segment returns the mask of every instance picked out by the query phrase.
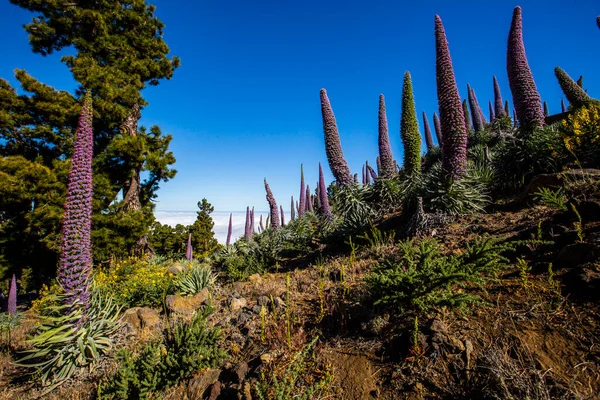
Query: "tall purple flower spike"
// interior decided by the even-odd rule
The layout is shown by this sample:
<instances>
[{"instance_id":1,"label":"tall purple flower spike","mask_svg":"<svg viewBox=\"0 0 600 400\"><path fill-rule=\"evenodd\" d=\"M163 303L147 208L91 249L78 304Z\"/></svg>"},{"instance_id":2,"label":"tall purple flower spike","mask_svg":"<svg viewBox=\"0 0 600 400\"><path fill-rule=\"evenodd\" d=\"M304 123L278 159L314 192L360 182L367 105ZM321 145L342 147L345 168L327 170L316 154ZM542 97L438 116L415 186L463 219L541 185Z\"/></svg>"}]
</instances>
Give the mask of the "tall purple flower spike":
<instances>
[{"instance_id":1,"label":"tall purple flower spike","mask_svg":"<svg viewBox=\"0 0 600 400\"><path fill-rule=\"evenodd\" d=\"M306 210L305 186L305 183L303 170L303 166L301 163L301 179L300 188L299 203L299 207L298 216L301 217L305 214Z\"/></svg>"},{"instance_id":2,"label":"tall purple flower spike","mask_svg":"<svg viewBox=\"0 0 600 400\"><path fill-rule=\"evenodd\" d=\"M328 219L332 218L328 197L327 190L324 178L321 164L319 162L319 194L320 212Z\"/></svg>"},{"instance_id":3,"label":"tall purple flower spike","mask_svg":"<svg viewBox=\"0 0 600 400\"><path fill-rule=\"evenodd\" d=\"M249 233L249 237L252 238L252 236L255 230L255 218L254 207L252 207L250 215L250 220Z\"/></svg>"},{"instance_id":4,"label":"tall purple flower spike","mask_svg":"<svg viewBox=\"0 0 600 400\"><path fill-rule=\"evenodd\" d=\"M314 211L311 197L309 185L307 185L306 188L306 197L307 211L312 213Z\"/></svg>"},{"instance_id":5,"label":"tall purple flower spike","mask_svg":"<svg viewBox=\"0 0 600 400\"><path fill-rule=\"evenodd\" d=\"M367 160L365 164L365 184L368 185L371 183L371 179L370 170L369 172L370 167Z\"/></svg>"},{"instance_id":6,"label":"tall purple flower spike","mask_svg":"<svg viewBox=\"0 0 600 400\"><path fill-rule=\"evenodd\" d=\"M561 112L564 113L568 110L567 109L564 102L564 99L561 98Z\"/></svg>"},{"instance_id":7,"label":"tall purple flower spike","mask_svg":"<svg viewBox=\"0 0 600 400\"><path fill-rule=\"evenodd\" d=\"M468 133L472 130L471 118L470 116L469 109L467 99L466 99L462 101L463 114L465 121L465 125Z\"/></svg>"},{"instance_id":8,"label":"tall purple flower spike","mask_svg":"<svg viewBox=\"0 0 600 400\"><path fill-rule=\"evenodd\" d=\"M250 208L251 207L247 206L246 216L245 225L244 236L246 239L250 239Z\"/></svg>"},{"instance_id":9,"label":"tall purple flower spike","mask_svg":"<svg viewBox=\"0 0 600 400\"><path fill-rule=\"evenodd\" d=\"M547 117L549 116L549 111L548 106L546 100L545 102L544 100L543 105L544 116Z\"/></svg>"},{"instance_id":10,"label":"tall purple flower spike","mask_svg":"<svg viewBox=\"0 0 600 400\"><path fill-rule=\"evenodd\" d=\"M559 67L555 67L555 74L562 90L570 104L574 107L580 107L591 101L592 99L566 72Z\"/></svg>"},{"instance_id":11,"label":"tall purple flower spike","mask_svg":"<svg viewBox=\"0 0 600 400\"><path fill-rule=\"evenodd\" d=\"M260 232L263 232L265 229L263 223L263 217L261 213L259 221L259 226Z\"/></svg>"},{"instance_id":12,"label":"tall purple flower spike","mask_svg":"<svg viewBox=\"0 0 600 400\"><path fill-rule=\"evenodd\" d=\"M505 100L504 107L505 112L505 116L508 117L510 116L510 111L509 104L508 100Z\"/></svg>"},{"instance_id":13,"label":"tall purple flower spike","mask_svg":"<svg viewBox=\"0 0 600 400\"><path fill-rule=\"evenodd\" d=\"M88 91L85 96L75 136L75 143L70 173L69 174L64 217L62 228L62 250L58 272L58 280L64 291L67 304L73 305L76 300L80 300L86 309L89 304L89 285L92 267L91 234L92 200L93 187L92 180L93 137L92 121L93 117L91 93Z\"/></svg>"},{"instance_id":14,"label":"tall purple flower spike","mask_svg":"<svg viewBox=\"0 0 600 400\"><path fill-rule=\"evenodd\" d=\"M335 118L325 89L320 90L321 107L325 140L326 153L331 170L339 186L343 186L352 184L353 178L347 163L344 157L342 149L338 130Z\"/></svg>"},{"instance_id":15,"label":"tall purple flower spike","mask_svg":"<svg viewBox=\"0 0 600 400\"><path fill-rule=\"evenodd\" d=\"M422 114L424 129L425 140L427 149L429 151L434 147L431 130L426 115L426 114L423 110Z\"/></svg>"},{"instance_id":16,"label":"tall purple flower spike","mask_svg":"<svg viewBox=\"0 0 600 400\"><path fill-rule=\"evenodd\" d=\"M284 226L285 224L285 220L283 207L284 206L280 205L280 212L281 222L281 226Z\"/></svg>"},{"instance_id":17,"label":"tall purple flower spike","mask_svg":"<svg viewBox=\"0 0 600 400\"><path fill-rule=\"evenodd\" d=\"M191 232L188 236L188 238L186 250L186 258L191 261L193 257L192 245L191 240L192 234L191 236Z\"/></svg>"},{"instance_id":18,"label":"tall purple flower spike","mask_svg":"<svg viewBox=\"0 0 600 400\"><path fill-rule=\"evenodd\" d=\"M277 204L265 177L264 182L266 193L266 198L269 204L270 209L270 213L271 227L276 231L279 227L279 222L280 222L278 213L278 209Z\"/></svg>"},{"instance_id":19,"label":"tall purple flower spike","mask_svg":"<svg viewBox=\"0 0 600 400\"><path fill-rule=\"evenodd\" d=\"M387 119L384 95L380 94L379 98L378 127L378 135L379 157L381 168L379 174L385 178L389 178L394 175L393 156L390 143L388 129L388 123ZM364 175L368 175L367 170Z\"/></svg>"},{"instance_id":20,"label":"tall purple flower spike","mask_svg":"<svg viewBox=\"0 0 600 400\"><path fill-rule=\"evenodd\" d=\"M492 105L491 101L489 101L489 109L490 123L494 121L496 117L495 116L494 107Z\"/></svg>"},{"instance_id":21,"label":"tall purple flower spike","mask_svg":"<svg viewBox=\"0 0 600 400\"><path fill-rule=\"evenodd\" d=\"M437 91L443 142L442 167L446 174L453 179L459 179L465 173L467 160L467 134L461 101L455 79L452 62L444 29L441 18L436 14L435 19L436 53L436 69Z\"/></svg>"},{"instance_id":22,"label":"tall purple flower spike","mask_svg":"<svg viewBox=\"0 0 600 400\"><path fill-rule=\"evenodd\" d=\"M377 156L376 158L377 174L381 176L382 170L380 159L380 156Z\"/></svg>"},{"instance_id":23,"label":"tall purple flower spike","mask_svg":"<svg viewBox=\"0 0 600 400\"><path fill-rule=\"evenodd\" d=\"M442 135L441 123L437 114L434 111L433 117L434 125L434 129L439 146L441 148L443 144Z\"/></svg>"},{"instance_id":24,"label":"tall purple flower spike","mask_svg":"<svg viewBox=\"0 0 600 400\"><path fill-rule=\"evenodd\" d=\"M527 60L523 39L522 30L522 12L521 7L517 6L514 10L511 26L508 38L507 55L507 66L508 78L518 119L521 127L530 130L544 125L544 117L541 100Z\"/></svg>"},{"instance_id":25,"label":"tall purple flower spike","mask_svg":"<svg viewBox=\"0 0 600 400\"><path fill-rule=\"evenodd\" d=\"M230 216L228 228L228 231L226 241L226 246L229 246L232 234L232 214L231 212Z\"/></svg>"},{"instance_id":26,"label":"tall purple flower spike","mask_svg":"<svg viewBox=\"0 0 600 400\"><path fill-rule=\"evenodd\" d=\"M291 220L294 220L296 216L295 215L295 209L293 196L291 196L291 212L290 216Z\"/></svg>"},{"instance_id":27,"label":"tall purple flower spike","mask_svg":"<svg viewBox=\"0 0 600 400\"><path fill-rule=\"evenodd\" d=\"M494 99L495 117L498 118L502 118L507 116L507 113L504 107L503 101L499 85L496 76L493 77Z\"/></svg>"},{"instance_id":28,"label":"tall purple flower spike","mask_svg":"<svg viewBox=\"0 0 600 400\"><path fill-rule=\"evenodd\" d=\"M365 185L366 185L366 169L364 164L361 169L362 173L362 184Z\"/></svg>"},{"instance_id":29,"label":"tall purple flower spike","mask_svg":"<svg viewBox=\"0 0 600 400\"><path fill-rule=\"evenodd\" d=\"M16 279L14 274L13 274L8 294L8 312L11 316L17 312L17 292Z\"/></svg>"},{"instance_id":30,"label":"tall purple flower spike","mask_svg":"<svg viewBox=\"0 0 600 400\"><path fill-rule=\"evenodd\" d=\"M296 209L296 210L299 215L299 205L298 200L295 201Z\"/></svg>"},{"instance_id":31,"label":"tall purple flower spike","mask_svg":"<svg viewBox=\"0 0 600 400\"><path fill-rule=\"evenodd\" d=\"M471 111L472 119L473 126L475 131L480 131L484 129L484 127L479 110L479 107L473 90L468 83L467 86L469 103Z\"/></svg>"}]
</instances>

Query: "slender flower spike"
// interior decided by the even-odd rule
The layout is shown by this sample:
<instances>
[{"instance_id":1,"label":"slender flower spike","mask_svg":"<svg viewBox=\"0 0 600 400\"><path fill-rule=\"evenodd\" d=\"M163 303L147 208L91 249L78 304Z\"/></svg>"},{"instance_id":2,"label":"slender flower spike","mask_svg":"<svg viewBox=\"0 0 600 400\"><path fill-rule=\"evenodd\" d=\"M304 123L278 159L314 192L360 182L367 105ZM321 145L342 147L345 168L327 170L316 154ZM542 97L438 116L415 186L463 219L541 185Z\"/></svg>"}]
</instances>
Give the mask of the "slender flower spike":
<instances>
[{"instance_id":1,"label":"slender flower spike","mask_svg":"<svg viewBox=\"0 0 600 400\"><path fill-rule=\"evenodd\" d=\"M444 29L441 18L436 14L435 19L436 49L436 69L437 91L442 131L443 146L442 165L443 169L450 178L458 179L465 173L467 161L467 143L468 137L460 98L453 70L452 62Z\"/></svg>"},{"instance_id":2,"label":"slender flower spike","mask_svg":"<svg viewBox=\"0 0 600 400\"><path fill-rule=\"evenodd\" d=\"M190 260L191 261L193 257L192 247L191 238L192 237L191 232L188 236L188 238L186 250L186 259Z\"/></svg>"},{"instance_id":3,"label":"slender flower spike","mask_svg":"<svg viewBox=\"0 0 600 400\"><path fill-rule=\"evenodd\" d=\"M321 89L320 93L323 124L325 140L326 153L331 170L339 186L343 186L352 184L353 178L347 163L344 157L342 149L338 130L335 118L325 89Z\"/></svg>"},{"instance_id":4,"label":"slender flower spike","mask_svg":"<svg viewBox=\"0 0 600 400\"><path fill-rule=\"evenodd\" d=\"M475 97L474 91L472 89L469 84L467 84L468 96L469 103L471 111L473 124L475 131L479 131L483 130L483 123L481 119L481 116L478 109L477 101Z\"/></svg>"},{"instance_id":5,"label":"slender flower spike","mask_svg":"<svg viewBox=\"0 0 600 400\"><path fill-rule=\"evenodd\" d=\"M378 177L374 170L371 166L367 165L367 168L370 175L374 182Z\"/></svg>"},{"instance_id":6,"label":"slender flower spike","mask_svg":"<svg viewBox=\"0 0 600 400\"><path fill-rule=\"evenodd\" d=\"M404 148L404 169L410 175L420 173L421 165L420 159L421 147L421 136L419 130L415 106L411 77L410 73L407 70L404 75L404 80L402 96L401 131L400 132Z\"/></svg>"},{"instance_id":7,"label":"slender flower spike","mask_svg":"<svg viewBox=\"0 0 600 400\"><path fill-rule=\"evenodd\" d=\"M92 197L92 172L93 140L92 121L93 117L91 93L88 91L85 96L77 130L75 134L75 143L71 167L69 175L64 217L62 228L62 250L58 272L58 280L66 295L66 303L72 306L77 299L87 308L89 296L89 287L92 264L91 237Z\"/></svg>"},{"instance_id":8,"label":"slender flower spike","mask_svg":"<svg viewBox=\"0 0 600 400\"><path fill-rule=\"evenodd\" d=\"M252 207L250 215L250 219L249 234L249 238L252 238L252 236L255 230L255 220L254 215L255 217L254 208L255 207Z\"/></svg>"},{"instance_id":9,"label":"slender flower spike","mask_svg":"<svg viewBox=\"0 0 600 400\"><path fill-rule=\"evenodd\" d=\"M379 158L381 165L379 172L381 176L388 178L392 177L394 173L393 158L389 137L384 95L380 93L379 100L379 109L378 118L379 116L378 132ZM366 170L365 173L367 175Z\"/></svg>"},{"instance_id":10,"label":"slender flower spike","mask_svg":"<svg viewBox=\"0 0 600 400\"><path fill-rule=\"evenodd\" d=\"M230 244L231 237L232 233L232 214L230 214L230 218L229 221L227 237L226 242L226 246L229 246Z\"/></svg>"},{"instance_id":11,"label":"slender flower spike","mask_svg":"<svg viewBox=\"0 0 600 400\"><path fill-rule=\"evenodd\" d=\"M283 207L284 206L280 205L281 221L281 226L285 226L285 220Z\"/></svg>"},{"instance_id":12,"label":"slender flower spike","mask_svg":"<svg viewBox=\"0 0 600 400\"><path fill-rule=\"evenodd\" d=\"M465 120L465 125L468 132L471 131L472 127L468 106L466 98L462 103L463 113Z\"/></svg>"},{"instance_id":13,"label":"slender flower spike","mask_svg":"<svg viewBox=\"0 0 600 400\"><path fill-rule=\"evenodd\" d=\"M564 113L568 110L567 109L564 102L564 99L561 98L561 112Z\"/></svg>"},{"instance_id":14,"label":"slender flower spike","mask_svg":"<svg viewBox=\"0 0 600 400\"><path fill-rule=\"evenodd\" d=\"M264 182L266 193L266 198L269 204L270 210L270 219L273 230L277 230L279 227L280 218L279 220L278 209L277 204L265 177Z\"/></svg>"},{"instance_id":15,"label":"slender flower spike","mask_svg":"<svg viewBox=\"0 0 600 400\"><path fill-rule=\"evenodd\" d=\"M596 22L599 29L600 27L600 17L599 15L596 19Z\"/></svg>"},{"instance_id":16,"label":"slender flower spike","mask_svg":"<svg viewBox=\"0 0 600 400\"><path fill-rule=\"evenodd\" d=\"M567 73L559 67L555 67L555 74L558 80L559 84L569 103L573 105L573 107L580 107L592 100L582 88L576 83L575 83Z\"/></svg>"},{"instance_id":17,"label":"slender flower spike","mask_svg":"<svg viewBox=\"0 0 600 400\"><path fill-rule=\"evenodd\" d=\"M495 120L495 116L494 107L492 105L491 101L489 101L489 108L490 122L493 122Z\"/></svg>"},{"instance_id":18,"label":"slender flower spike","mask_svg":"<svg viewBox=\"0 0 600 400\"><path fill-rule=\"evenodd\" d=\"M364 185L368 184L366 182L366 170L365 165L363 165L361 171L362 169L362 184Z\"/></svg>"},{"instance_id":19,"label":"slender flower spike","mask_svg":"<svg viewBox=\"0 0 600 400\"><path fill-rule=\"evenodd\" d=\"M307 185L306 188L306 198L307 210L308 212L312 212L314 211L311 199L311 197L309 185Z\"/></svg>"},{"instance_id":20,"label":"slender flower spike","mask_svg":"<svg viewBox=\"0 0 600 400\"><path fill-rule=\"evenodd\" d=\"M328 219L332 218L328 197L327 190L324 178L321 164L319 162L319 191L318 191L320 198L319 197L320 209L320 213Z\"/></svg>"},{"instance_id":21,"label":"slender flower spike","mask_svg":"<svg viewBox=\"0 0 600 400\"><path fill-rule=\"evenodd\" d=\"M366 183L367 185L371 183L371 177L373 177L374 182L375 180L374 172L373 170L373 174L371 174L372 168L369 166L368 159L365 164Z\"/></svg>"},{"instance_id":22,"label":"slender flower spike","mask_svg":"<svg viewBox=\"0 0 600 400\"><path fill-rule=\"evenodd\" d=\"M8 294L8 312L11 316L12 315L16 314L17 310L17 292L16 279L14 274L13 274Z\"/></svg>"},{"instance_id":23,"label":"slender flower spike","mask_svg":"<svg viewBox=\"0 0 600 400\"><path fill-rule=\"evenodd\" d=\"M250 237L250 209L248 205L247 207L245 224L244 237L247 239L251 238Z\"/></svg>"},{"instance_id":24,"label":"slender flower spike","mask_svg":"<svg viewBox=\"0 0 600 400\"><path fill-rule=\"evenodd\" d=\"M499 85L496 76L494 76L493 79L494 96L495 118L501 118L506 117L508 113L507 108L509 107L503 107L503 101Z\"/></svg>"},{"instance_id":25,"label":"slender flower spike","mask_svg":"<svg viewBox=\"0 0 600 400\"><path fill-rule=\"evenodd\" d=\"M377 171L378 175L381 175L382 171L381 162L380 163L380 158L378 155L376 158Z\"/></svg>"},{"instance_id":26,"label":"slender flower spike","mask_svg":"<svg viewBox=\"0 0 600 400\"><path fill-rule=\"evenodd\" d=\"M434 111L433 117L434 125L434 129L436 136L436 138L440 147L441 148L443 144L441 124L437 114Z\"/></svg>"},{"instance_id":27,"label":"slender flower spike","mask_svg":"<svg viewBox=\"0 0 600 400\"><path fill-rule=\"evenodd\" d=\"M544 115L545 117L549 116L549 111L548 106L546 101L544 101L543 104Z\"/></svg>"},{"instance_id":28,"label":"slender flower spike","mask_svg":"<svg viewBox=\"0 0 600 400\"><path fill-rule=\"evenodd\" d=\"M422 115L422 116L424 127L425 143L426 141L427 150L430 151L434 146L431 130L428 121L427 117L425 112L423 110Z\"/></svg>"},{"instance_id":29,"label":"slender flower spike","mask_svg":"<svg viewBox=\"0 0 600 400\"><path fill-rule=\"evenodd\" d=\"M259 226L260 232L264 231L263 221L262 214L260 216L259 222Z\"/></svg>"},{"instance_id":30,"label":"slender flower spike","mask_svg":"<svg viewBox=\"0 0 600 400\"><path fill-rule=\"evenodd\" d=\"M527 60L523 39L522 28L522 12L521 7L517 6L514 10L511 26L508 38L507 55L507 66L508 78L518 119L521 127L528 130L544 126L544 117L541 100Z\"/></svg>"},{"instance_id":31,"label":"slender flower spike","mask_svg":"<svg viewBox=\"0 0 600 400\"><path fill-rule=\"evenodd\" d=\"M297 213L299 216L299 204L297 199L295 202L295 204Z\"/></svg>"},{"instance_id":32,"label":"slender flower spike","mask_svg":"<svg viewBox=\"0 0 600 400\"><path fill-rule=\"evenodd\" d=\"M305 186L305 183L303 170L303 166L301 163L301 179L300 188L299 201L299 205L298 216L301 217L305 214L306 210Z\"/></svg>"},{"instance_id":33,"label":"slender flower spike","mask_svg":"<svg viewBox=\"0 0 600 400\"><path fill-rule=\"evenodd\" d=\"M355 173L353 178L353 182L356 183L358 183L359 182L358 177L358 173Z\"/></svg>"},{"instance_id":34,"label":"slender flower spike","mask_svg":"<svg viewBox=\"0 0 600 400\"><path fill-rule=\"evenodd\" d=\"M293 196L291 196L291 212L290 219L293 220L296 218L295 213L295 209Z\"/></svg>"}]
</instances>

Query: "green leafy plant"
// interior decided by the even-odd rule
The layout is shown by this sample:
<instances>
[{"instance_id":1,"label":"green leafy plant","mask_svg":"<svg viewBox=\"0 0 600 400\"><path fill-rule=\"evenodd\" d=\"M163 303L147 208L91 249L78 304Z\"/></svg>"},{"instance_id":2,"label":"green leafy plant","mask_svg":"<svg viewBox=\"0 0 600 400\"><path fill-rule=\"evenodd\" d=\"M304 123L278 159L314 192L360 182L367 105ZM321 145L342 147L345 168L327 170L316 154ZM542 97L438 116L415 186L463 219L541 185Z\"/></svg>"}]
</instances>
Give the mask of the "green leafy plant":
<instances>
[{"instance_id":1,"label":"green leafy plant","mask_svg":"<svg viewBox=\"0 0 600 400\"><path fill-rule=\"evenodd\" d=\"M211 287L214 283L217 276L213 273L210 265L206 264L197 264L199 265L194 265L188 270L178 275L175 282L175 286L179 293L185 296L194 295L201 292L205 288Z\"/></svg>"},{"instance_id":2,"label":"green leafy plant","mask_svg":"<svg viewBox=\"0 0 600 400\"><path fill-rule=\"evenodd\" d=\"M480 285L491 279L495 279L496 274L508 265L508 259L502 254L515 248L512 244L499 242L488 236L482 236L466 247L466 251L459 255L446 256L442 253L439 242L434 239L409 240L399 243L400 255L398 261L390 261L379 264L364 280L371 292L375 304L397 307L401 310L428 310L435 306L462 307L478 298L461 290L472 284Z\"/></svg>"},{"instance_id":3,"label":"green leafy plant","mask_svg":"<svg viewBox=\"0 0 600 400\"><path fill-rule=\"evenodd\" d=\"M555 190L546 187L540 187L537 192L534 193L534 200L538 203L545 206L565 211L567 210L567 204L568 200L566 195L563 189L559 188Z\"/></svg>"},{"instance_id":4,"label":"green leafy plant","mask_svg":"<svg viewBox=\"0 0 600 400\"><path fill-rule=\"evenodd\" d=\"M155 398L157 393L175 385L195 372L205 368L212 368L217 366L226 358L226 353L215 345L221 336L217 328L209 328L206 323L206 318L212 310L208 309L198 314L190 323L176 322L166 330L162 341L148 343L138 350L122 349L117 356L119 367L116 373L100 385L99 398L114 399L144 399L150 397Z\"/></svg>"},{"instance_id":5,"label":"green leafy plant","mask_svg":"<svg viewBox=\"0 0 600 400\"><path fill-rule=\"evenodd\" d=\"M96 290L92 290L85 316L82 311L82 305L78 302L74 305L68 305L64 303L64 295L57 295L57 301L52 314L57 316L51 316L43 317L43 321L34 337L26 341L32 348L23 352L23 357L16 362L17 365L36 368L35 375L48 390L52 390L72 376L76 370L87 367L93 368L96 362L111 348L114 336L118 329L118 317L120 309L110 297L105 297Z\"/></svg>"},{"instance_id":6,"label":"green leafy plant","mask_svg":"<svg viewBox=\"0 0 600 400\"><path fill-rule=\"evenodd\" d=\"M6 343L10 349L11 343L11 334L20 324L24 314L20 312L12 313L5 312L0 314L0 339L4 340L4 336L6 333Z\"/></svg>"},{"instance_id":7,"label":"green leafy plant","mask_svg":"<svg viewBox=\"0 0 600 400\"><path fill-rule=\"evenodd\" d=\"M305 400L309 400L322 398L326 392L333 379L333 375L327 371L325 371L315 378L309 371L307 357L314 351L314 347L319 338L317 335L303 350L296 352L285 370L280 376L275 369L268 376L263 370L259 380L254 387L256 395L260 400L287 400L292 399Z\"/></svg>"},{"instance_id":8,"label":"green leafy plant","mask_svg":"<svg viewBox=\"0 0 600 400\"><path fill-rule=\"evenodd\" d=\"M583 229L583 223L582 218L575 205L575 204L571 203L571 208L575 215L577 220L574 223L575 228L577 233L578 239L580 243L583 243L584 238Z\"/></svg>"},{"instance_id":9,"label":"green leafy plant","mask_svg":"<svg viewBox=\"0 0 600 400\"><path fill-rule=\"evenodd\" d=\"M527 262L526 260L520 258L518 259L517 260L517 266L519 270L519 275L521 279L522 286L527 290L530 286L531 288L531 283L529 281L529 277L528 272L532 271L531 270L531 267Z\"/></svg>"}]
</instances>

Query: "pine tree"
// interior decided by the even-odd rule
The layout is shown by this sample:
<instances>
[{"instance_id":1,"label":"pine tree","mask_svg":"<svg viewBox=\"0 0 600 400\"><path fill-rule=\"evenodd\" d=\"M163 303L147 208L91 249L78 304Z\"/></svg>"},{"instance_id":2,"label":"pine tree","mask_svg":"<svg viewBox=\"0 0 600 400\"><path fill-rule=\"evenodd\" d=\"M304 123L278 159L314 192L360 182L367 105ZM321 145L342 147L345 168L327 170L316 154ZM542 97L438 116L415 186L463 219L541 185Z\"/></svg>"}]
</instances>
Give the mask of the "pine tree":
<instances>
[{"instance_id":1,"label":"pine tree","mask_svg":"<svg viewBox=\"0 0 600 400\"><path fill-rule=\"evenodd\" d=\"M190 228L190 232L192 236L192 247L197 255L197 258L202 258L208 256L218 248L218 242L214 235L213 226L214 228L214 222L210 214L214 211L214 207L204 198L196 204L200 211L197 212L197 218Z\"/></svg>"}]
</instances>

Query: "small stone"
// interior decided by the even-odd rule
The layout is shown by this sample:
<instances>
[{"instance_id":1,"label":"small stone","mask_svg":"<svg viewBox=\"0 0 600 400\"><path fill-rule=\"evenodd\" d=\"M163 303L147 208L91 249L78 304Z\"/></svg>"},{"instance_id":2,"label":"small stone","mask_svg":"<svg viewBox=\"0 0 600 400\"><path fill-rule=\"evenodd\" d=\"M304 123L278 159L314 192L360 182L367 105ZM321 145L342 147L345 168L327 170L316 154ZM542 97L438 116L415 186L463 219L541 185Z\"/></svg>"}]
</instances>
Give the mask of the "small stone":
<instances>
[{"instance_id":1,"label":"small stone","mask_svg":"<svg viewBox=\"0 0 600 400\"><path fill-rule=\"evenodd\" d=\"M262 280L261 276L257 273L254 274L249 276L248 279L249 282L261 282Z\"/></svg>"},{"instance_id":2,"label":"small stone","mask_svg":"<svg viewBox=\"0 0 600 400\"><path fill-rule=\"evenodd\" d=\"M192 399L200 399L204 398L204 395L208 388L218 382L221 371L216 369L209 369L200 373L190 380L187 387L188 397Z\"/></svg>"},{"instance_id":3,"label":"small stone","mask_svg":"<svg viewBox=\"0 0 600 400\"><path fill-rule=\"evenodd\" d=\"M238 325L242 326L252 319L252 317L250 314L243 312L241 313L240 313L237 319L237 321Z\"/></svg>"},{"instance_id":4,"label":"small stone","mask_svg":"<svg viewBox=\"0 0 600 400\"><path fill-rule=\"evenodd\" d=\"M208 301L210 294L207 288L204 288L201 292L193 296L170 295L166 296L165 302L167 309L176 314L180 314L189 316L194 314L200 307Z\"/></svg>"},{"instance_id":5,"label":"small stone","mask_svg":"<svg viewBox=\"0 0 600 400\"><path fill-rule=\"evenodd\" d=\"M260 315L263 307L259 305L256 305L252 308L252 312L258 315Z\"/></svg>"},{"instance_id":6,"label":"small stone","mask_svg":"<svg viewBox=\"0 0 600 400\"><path fill-rule=\"evenodd\" d=\"M278 297L274 299L274 302L275 308L279 309L281 308L285 308L286 305L284 301L279 297Z\"/></svg>"},{"instance_id":7,"label":"small stone","mask_svg":"<svg viewBox=\"0 0 600 400\"><path fill-rule=\"evenodd\" d=\"M274 356L270 353L265 353L260 356L260 361L261 359L262 364L267 364L271 363L274 359Z\"/></svg>"},{"instance_id":8,"label":"small stone","mask_svg":"<svg viewBox=\"0 0 600 400\"><path fill-rule=\"evenodd\" d=\"M167 272L173 274L173 275L177 275L186 270L187 268L182 264L178 262L177 262L173 264L168 268Z\"/></svg>"},{"instance_id":9,"label":"small stone","mask_svg":"<svg viewBox=\"0 0 600 400\"><path fill-rule=\"evenodd\" d=\"M244 381L247 374L249 370L249 366L246 362L242 362L236 366L234 370L234 374L235 374L238 383L242 383Z\"/></svg>"},{"instance_id":10,"label":"small stone","mask_svg":"<svg viewBox=\"0 0 600 400\"><path fill-rule=\"evenodd\" d=\"M238 332L236 332L231 335L231 341L233 341L233 342L241 345L241 344L245 343L246 339L243 335Z\"/></svg>"},{"instance_id":11,"label":"small stone","mask_svg":"<svg viewBox=\"0 0 600 400\"><path fill-rule=\"evenodd\" d=\"M257 301L257 303L259 306L263 306L267 307L271 302L269 297L265 296L260 296Z\"/></svg>"},{"instance_id":12,"label":"small stone","mask_svg":"<svg viewBox=\"0 0 600 400\"><path fill-rule=\"evenodd\" d=\"M127 336L137 336L143 332L154 334L159 334L162 330L162 320L156 311L147 307L134 307L125 311L121 317L121 321Z\"/></svg>"},{"instance_id":13,"label":"small stone","mask_svg":"<svg viewBox=\"0 0 600 400\"><path fill-rule=\"evenodd\" d=\"M217 400L221 393L221 383L217 381L209 387L208 391L209 395L208 400Z\"/></svg>"},{"instance_id":14,"label":"small stone","mask_svg":"<svg viewBox=\"0 0 600 400\"><path fill-rule=\"evenodd\" d=\"M237 311L241 309L246 306L247 302L248 301L244 298L234 298L230 300L230 307L231 311Z\"/></svg>"}]
</instances>

